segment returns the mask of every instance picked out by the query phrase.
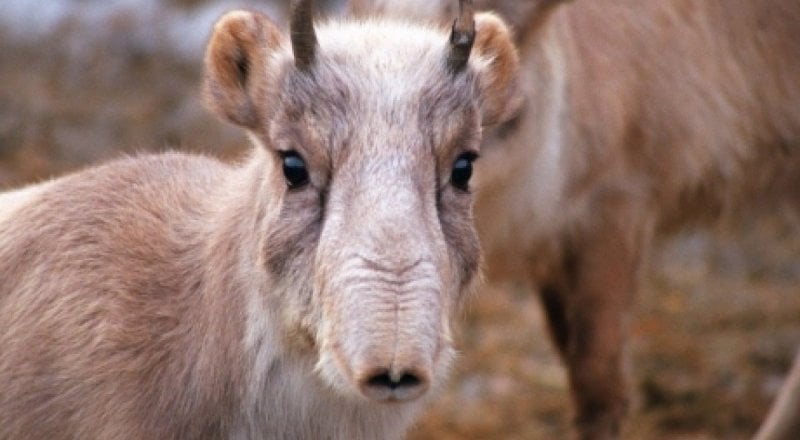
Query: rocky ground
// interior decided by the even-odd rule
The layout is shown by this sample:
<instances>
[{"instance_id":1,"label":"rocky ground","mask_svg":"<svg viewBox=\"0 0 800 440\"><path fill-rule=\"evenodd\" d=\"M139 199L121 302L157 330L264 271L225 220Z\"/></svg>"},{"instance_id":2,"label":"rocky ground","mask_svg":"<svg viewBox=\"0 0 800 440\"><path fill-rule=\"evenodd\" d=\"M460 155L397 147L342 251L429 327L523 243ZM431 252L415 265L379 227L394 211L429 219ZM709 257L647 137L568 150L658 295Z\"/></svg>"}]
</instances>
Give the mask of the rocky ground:
<instances>
[{"instance_id":1,"label":"rocky ground","mask_svg":"<svg viewBox=\"0 0 800 440\"><path fill-rule=\"evenodd\" d=\"M687 230L660 243L649 264L633 323L631 388L636 396L636 405L626 429L626 439L748 439L762 419L800 343L800 216L779 208L754 215L744 215L717 230ZM77 18L56 23L35 36L20 34L20 24L9 25L9 15L0 20L0 189L37 181L124 154L179 148L234 160L247 147L244 137L236 130L216 121L203 107L199 98L199 46L206 37L194 35L193 45L181 48L159 43L158 38L176 38L166 31L154 36L140 29L142 22L126 14L112 14L100 20L106 28L101 34L85 32L88 25ZM564 369L550 348L537 299L523 285L488 286L476 295L465 317L459 339L461 358L448 390L412 434L411 439L545 439L566 437L571 417ZM204 23L194 13L206 1L166 1L178 17L196 17L191 32Z\"/></svg>"}]
</instances>

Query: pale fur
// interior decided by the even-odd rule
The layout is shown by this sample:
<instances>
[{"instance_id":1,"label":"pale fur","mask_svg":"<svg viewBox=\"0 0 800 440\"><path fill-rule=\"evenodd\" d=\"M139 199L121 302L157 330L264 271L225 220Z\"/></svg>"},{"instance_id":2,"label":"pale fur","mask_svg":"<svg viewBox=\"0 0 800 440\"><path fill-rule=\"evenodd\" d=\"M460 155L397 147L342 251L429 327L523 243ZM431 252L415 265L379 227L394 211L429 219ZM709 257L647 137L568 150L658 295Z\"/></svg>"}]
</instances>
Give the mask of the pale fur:
<instances>
[{"instance_id":1,"label":"pale fur","mask_svg":"<svg viewBox=\"0 0 800 440\"><path fill-rule=\"evenodd\" d=\"M477 273L480 259L477 237L471 221L472 195L450 183L451 168L460 154L477 149L482 122L501 120L511 105L498 98L515 86L516 53L502 22L493 16L478 17L480 34L469 67L461 73L447 70L447 32L390 21L319 24L319 42L309 71L296 66L289 41L264 15L238 10L220 18L206 51L206 92L209 104L221 117L246 128L254 144L250 157L234 167L208 158L172 153L123 159L0 197L0 440L89 438L104 439L399 439L446 379L454 354L451 327ZM281 158L291 149L303 157L310 177L305 185L290 189ZM387 377L403 386L383 386Z\"/></svg>"},{"instance_id":2,"label":"pale fur","mask_svg":"<svg viewBox=\"0 0 800 440\"><path fill-rule=\"evenodd\" d=\"M375 402L342 397L313 374L313 362L306 357L289 355L293 350L284 346L288 343L281 335L285 332L284 318L264 306L265 275L254 261L247 261L256 254L252 252L230 268L242 275L237 278L249 286L243 289L248 295L247 320L242 348L243 353L253 353L252 360L236 366L249 375L242 400L241 414L235 418L227 437L234 439L280 438L289 439L324 438L339 439L368 438L401 438L419 406L404 409L398 406L376 406ZM190 227L211 233L223 222L224 206L241 206L229 199L249 200L258 191L252 186L263 179L259 174L269 169L263 162L266 158L261 150L254 150L255 157L237 169L222 169L216 180L218 191L194 195L194 200L206 200L210 206L203 206L210 212L219 212L202 223ZM82 420L68 421L79 426L75 431L46 431L49 438L188 438L189 433L171 434L170 430L150 431L125 424L117 426L90 426L102 413L84 415ZM69 187L67 180L73 180L81 176L65 178L2 194L0 200L3 214L11 218L37 203L37 199ZM38 429L26 425L27 419L5 420L2 415L11 415L0 410L0 439L43 438L38 436L28 437ZM0 399L0 408L8 411L16 392L10 385L15 380L7 375L25 374L7 356L0 363L0 377L7 400ZM30 327L33 323L16 313L20 308L6 303L0 308L2 321L6 323L5 335L13 334L17 326ZM291 295L295 289L292 280L283 280L280 284L272 286L271 296ZM22 348L0 334L0 345L10 352ZM142 157L127 162L140 161L142 177L147 178L147 161L162 159ZM60 397L65 401L53 401L50 405L63 404L82 406L87 402ZM173 155L167 161L194 161L193 157ZM267 199L266 212L275 212L275 200ZM100 168L98 172L114 172L116 163ZM141 200L142 209L147 209L152 200ZM202 438L216 438L216 433L203 433ZM222 413L233 410L221 406L218 410ZM54 306L54 319L58 319L58 306ZM115 410L114 406L106 409L110 417ZM30 422L48 424L47 420L39 419ZM61 278L52 280L57 284L68 281ZM209 351L200 356L214 355L212 346ZM164 393L178 393L182 391L165 389ZM26 288L22 288L20 300L24 300ZM91 371L86 371L86 380L91 380ZM94 362L105 363L105 359L95 358ZM64 425L68 420L59 420L55 424ZM203 167L209 165L201 162L193 165ZM37 275L47 277L46 273L36 271ZM71 302L90 299L71 298ZM0 237L0 248L6 242ZM214 417L220 414L209 414L205 417ZM6 301L16 299L5 296Z\"/></svg>"},{"instance_id":3,"label":"pale fur","mask_svg":"<svg viewBox=\"0 0 800 440\"><path fill-rule=\"evenodd\" d=\"M36 185L30 185L26 187L11 191L0 193L0 207L3 207L0 211L0 226L5 222L13 220L14 213L25 206L35 203L38 197L47 187L49 183L41 183Z\"/></svg>"}]
</instances>

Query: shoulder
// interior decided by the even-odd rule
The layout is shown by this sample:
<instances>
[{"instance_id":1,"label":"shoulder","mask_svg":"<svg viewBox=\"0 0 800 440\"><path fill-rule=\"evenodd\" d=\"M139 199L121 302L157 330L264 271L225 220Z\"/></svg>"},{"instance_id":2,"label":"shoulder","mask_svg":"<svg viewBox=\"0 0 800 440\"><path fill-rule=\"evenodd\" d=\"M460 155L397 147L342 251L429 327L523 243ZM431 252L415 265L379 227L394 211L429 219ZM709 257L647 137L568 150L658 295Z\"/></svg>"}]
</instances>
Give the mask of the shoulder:
<instances>
[{"instance_id":1,"label":"shoulder","mask_svg":"<svg viewBox=\"0 0 800 440\"><path fill-rule=\"evenodd\" d=\"M213 158L176 152L158 154L147 154L121 158L46 182L0 194L0 224L7 224L24 222L30 225L42 222L51 225L69 223L83 224L91 222L96 225L111 222L131 222L143 216L162 218L178 212L196 208L208 194L218 188L233 171L231 167Z\"/></svg>"}]
</instances>

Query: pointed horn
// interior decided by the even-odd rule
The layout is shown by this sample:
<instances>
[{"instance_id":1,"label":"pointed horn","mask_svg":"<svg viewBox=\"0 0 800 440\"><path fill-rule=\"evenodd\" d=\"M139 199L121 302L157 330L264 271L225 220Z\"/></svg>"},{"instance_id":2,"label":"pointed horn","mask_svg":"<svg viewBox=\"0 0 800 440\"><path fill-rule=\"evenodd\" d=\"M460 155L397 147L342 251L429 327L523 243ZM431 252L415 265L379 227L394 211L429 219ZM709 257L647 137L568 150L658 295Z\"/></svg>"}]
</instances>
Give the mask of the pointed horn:
<instances>
[{"instance_id":1,"label":"pointed horn","mask_svg":"<svg viewBox=\"0 0 800 440\"><path fill-rule=\"evenodd\" d=\"M453 24L452 31L450 38L450 50L447 61L448 67L454 74L463 71L467 65L469 57L475 38L474 8L472 0L459 0L459 15Z\"/></svg>"},{"instance_id":2,"label":"pointed horn","mask_svg":"<svg viewBox=\"0 0 800 440\"><path fill-rule=\"evenodd\" d=\"M313 24L313 8L311 0L292 0L291 5L290 32L292 48L297 68L301 70L308 70L313 63L317 44L317 40Z\"/></svg>"}]
</instances>

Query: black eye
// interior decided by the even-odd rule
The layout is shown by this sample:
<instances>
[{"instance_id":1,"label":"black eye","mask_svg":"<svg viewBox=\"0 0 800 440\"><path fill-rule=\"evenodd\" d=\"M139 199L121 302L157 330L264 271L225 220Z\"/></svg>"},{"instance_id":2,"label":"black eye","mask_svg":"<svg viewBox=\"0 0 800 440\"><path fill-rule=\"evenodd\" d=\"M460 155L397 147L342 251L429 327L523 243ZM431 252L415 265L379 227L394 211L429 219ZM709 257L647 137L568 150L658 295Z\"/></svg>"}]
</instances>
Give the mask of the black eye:
<instances>
[{"instance_id":1,"label":"black eye","mask_svg":"<svg viewBox=\"0 0 800 440\"><path fill-rule=\"evenodd\" d=\"M460 154L454 163L451 175L451 182L454 187L464 191L468 191L469 181L472 175L472 162L478 157L476 153L472 152L467 152Z\"/></svg>"},{"instance_id":2,"label":"black eye","mask_svg":"<svg viewBox=\"0 0 800 440\"><path fill-rule=\"evenodd\" d=\"M295 151L281 152L283 172L287 182L287 186L291 189L293 189L301 187L308 183L309 177L305 162L301 156Z\"/></svg>"}]
</instances>

